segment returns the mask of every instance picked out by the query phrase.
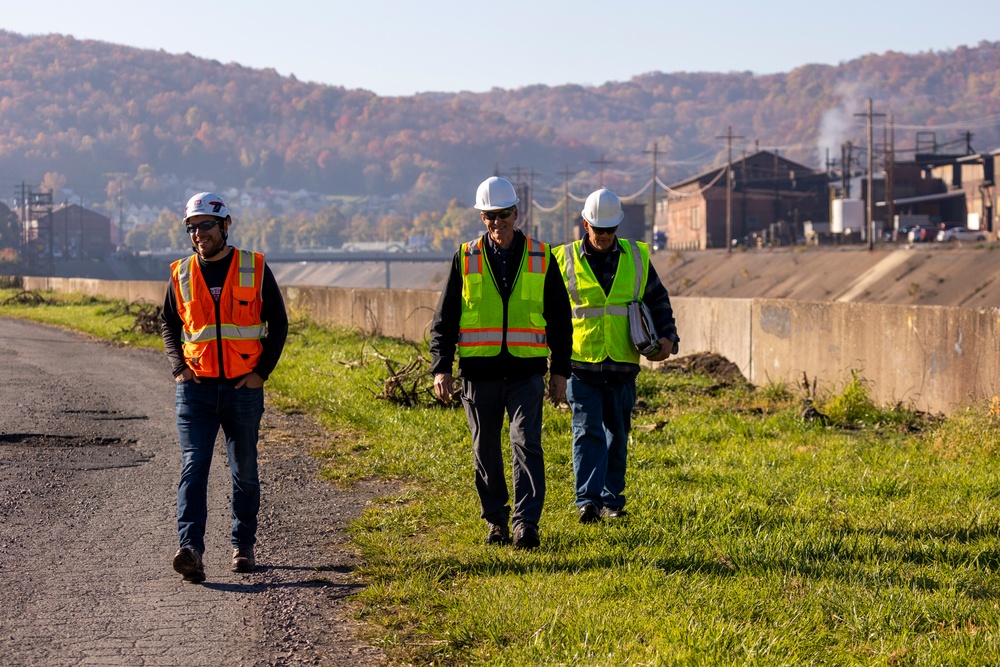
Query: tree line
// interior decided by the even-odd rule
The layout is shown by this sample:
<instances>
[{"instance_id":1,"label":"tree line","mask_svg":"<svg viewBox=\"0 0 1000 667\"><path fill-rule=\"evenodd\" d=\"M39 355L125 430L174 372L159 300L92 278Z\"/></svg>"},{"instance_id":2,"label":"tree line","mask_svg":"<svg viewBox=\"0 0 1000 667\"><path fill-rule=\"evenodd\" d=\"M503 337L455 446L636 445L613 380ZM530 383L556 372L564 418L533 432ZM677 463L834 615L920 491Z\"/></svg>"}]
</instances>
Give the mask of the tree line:
<instances>
[{"instance_id":1,"label":"tree line","mask_svg":"<svg viewBox=\"0 0 1000 667\"><path fill-rule=\"evenodd\" d=\"M261 231L262 238L281 243L380 234L390 215L405 215L413 232L424 228L420 213L437 212L439 228L456 200L469 203L477 183L496 169L509 177L515 169L534 174L537 197L548 207L557 201L565 178L579 192L605 185L625 192L642 186L651 175L650 148L660 151L660 178L670 183L725 160L726 144L717 138L729 127L746 139L734 149L776 148L788 158L821 168L824 150L843 140L864 144L864 124L854 117L868 97L901 128L941 126L969 121L970 126L937 131L942 146L969 129L978 151L1000 147L1000 42L913 54L872 54L835 66L805 65L783 74L655 72L597 86L537 86L480 93L434 93L385 98L366 91L311 83L235 64L54 35L28 37L0 30L0 173L39 184L48 173L88 200L114 202L116 197L167 208L184 199L196 182L239 188L262 186L357 197L397 197L400 203L365 222L365 212L338 205L323 221L298 222L283 214L284 223L296 229ZM914 131L897 132L897 147L915 144Z\"/></svg>"}]
</instances>

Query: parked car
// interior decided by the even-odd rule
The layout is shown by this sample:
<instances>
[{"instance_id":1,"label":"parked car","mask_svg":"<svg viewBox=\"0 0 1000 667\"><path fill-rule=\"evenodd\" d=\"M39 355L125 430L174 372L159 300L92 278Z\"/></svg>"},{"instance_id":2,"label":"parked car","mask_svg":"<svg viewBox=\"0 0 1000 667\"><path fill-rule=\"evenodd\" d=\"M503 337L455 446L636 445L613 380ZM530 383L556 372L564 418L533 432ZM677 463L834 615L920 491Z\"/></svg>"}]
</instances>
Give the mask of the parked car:
<instances>
[{"instance_id":1,"label":"parked car","mask_svg":"<svg viewBox=\"0 0 1000 667\"><path fill-rule=\"evenodd\" d=\"M656 251L663 250L666 248L667 238L664 232L657 231L653 233L653 250Z\"/></svg>"},{"instance_id":2,"label":"parked car","mask_svg":"<svg viewBox=\"0 0 1000 667\"><path fill-rule=\"evenodd\" d=\"M907 238L910 243L927 242L933 241L938 228L931 225L914 225L907 234Z\"/></svg>"},{"instance_id":3,"label":"parked car","mask_svg":"<svg viewBox=\"0 0 1000 667\"><path fill-rule=\"evenodd\" d=\"M939 242L983 242L987 240L987 236L985 232L978 230L970 230L965 227L951 227L939 231L935 239Z\"/></svg>"}]
</instances>

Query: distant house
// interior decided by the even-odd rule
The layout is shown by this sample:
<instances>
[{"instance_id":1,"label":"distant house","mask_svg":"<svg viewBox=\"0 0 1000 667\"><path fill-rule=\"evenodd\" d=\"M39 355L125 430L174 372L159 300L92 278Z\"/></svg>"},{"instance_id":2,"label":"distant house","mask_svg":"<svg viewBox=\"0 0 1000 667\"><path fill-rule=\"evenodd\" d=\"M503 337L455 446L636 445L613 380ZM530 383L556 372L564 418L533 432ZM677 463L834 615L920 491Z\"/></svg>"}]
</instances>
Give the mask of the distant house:
<instances>
[{"instance_id":1,"label":"distant house","mask_svg":"<svg viewBox=\"0 0 1000 667\"><path fill-rule=\"evenodd\" d=\"M792 244L802 236L804 221L829 222L828 179L827 175L768 151L760 151L732 163L732 188L729 200L730 238L737 243L753 243L757 238L776 244ZM658 202L655 221L657 232L666 232L666 246L671 249L701 249L725 246L727 241L726 216L726 164L669 186L666 199Z\"/></svg>"},{"instance_id":2,"label":"distant house","mask_svg":"<svg viewBox=\"0 0 1000 667\"><path fill-rule=\"evenodd\" d=\"M51 212L47 211L28 223L28 232L29 242L38 257L68 258L105 258L111 255L115 249L111 241L111 219L74 203L54 208Z\"/></svg>"}]
</instances>

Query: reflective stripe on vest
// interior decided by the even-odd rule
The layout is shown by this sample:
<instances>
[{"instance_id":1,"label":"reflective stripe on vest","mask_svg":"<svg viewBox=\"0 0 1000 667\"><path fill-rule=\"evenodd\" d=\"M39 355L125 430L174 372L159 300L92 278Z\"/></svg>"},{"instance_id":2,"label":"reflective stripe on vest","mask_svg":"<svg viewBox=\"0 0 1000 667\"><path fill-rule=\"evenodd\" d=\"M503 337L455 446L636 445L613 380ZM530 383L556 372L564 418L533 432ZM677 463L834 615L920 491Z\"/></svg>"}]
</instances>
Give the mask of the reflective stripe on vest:
<instances>
[{"instance_id":1,"label":"reflective stripe on vest","mask_svg":"<svg viewBox=\"0 0 1000 667\"><path fill-rule=\"evenodd\" d=\"M551 252L546 244L525 237L525 249L508 303L504 305L489 265L483 256L485 239L481 238L461 245L461 265L463 282L462 299L462 316L459 330L458 351L460 356L497 356L505 343L512 356L525 357L547 356L548 350L543 311L544 278ZM503 327L505 309L508 328Z\"/></svg>"}]
</instances>

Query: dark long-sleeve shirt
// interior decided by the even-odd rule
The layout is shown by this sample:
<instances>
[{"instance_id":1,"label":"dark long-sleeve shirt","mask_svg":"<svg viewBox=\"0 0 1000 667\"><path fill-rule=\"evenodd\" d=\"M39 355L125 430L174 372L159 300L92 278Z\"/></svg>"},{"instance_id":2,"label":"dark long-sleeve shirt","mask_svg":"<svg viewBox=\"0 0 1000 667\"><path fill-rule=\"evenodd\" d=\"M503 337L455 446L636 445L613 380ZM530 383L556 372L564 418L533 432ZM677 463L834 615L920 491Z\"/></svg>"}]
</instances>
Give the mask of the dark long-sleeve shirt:
<instances>
[{"instance_id":1,"label":"dark long-sleeve shirt","mask_svg":"<svg viewBox=\"0 0 1000 667\"><path fill-rule=\"evenodd\" d=\"M565 285L556 262L551 260L546 270L543 293L543 315L546 321L546 335L551 361L543 357L531 358L514 357L509 351L505 341L496 357L459 357L459 374L467 380L518 380L538 374L544 375L548 369L554 375L569 376L572 347L572 332L571 309ZM447 282L441 296L432 322L430 350L432 355L431 374L451 373L456 353L462 307L462 289L461 250L455 254ZM506 309L515 283L525 247L525 236L516 229L514 240L508 251L502 251L486 236L484 245L491 275L494 279Z\"/></svg>"},{"instance_id":2,"label":"dark long-sleeve shirt","mask_svg":"<svg viewBox=\"0 0 1000 667\"><path fill-rule=\"evenodd\" d=\"M267 325L267 333L262 342L262 353L253 372L266 381L276 366L284 345L288 329L288 320L281 293L270 268L265 264L261 294L261 321ZM161 332L175 378L187 367L183 357L181 333L183 324L178 313L175 290L172 279L168 281L161 320ZM236 251L235 247L225 258L212 262L205 262L199 258L199 266L210 291L220 294ZM200 377L201 382L223 382L235 384L239 379L213 378Z\"/></svg>"},{"instance_id":3,"label":"dark long-sleeve shirt","mask_svg":"<svg viewBox=\"0 0 1000 667\"><path fill-rule=\"evenodd\" d=\"M658 336L678 343L679 339L668 293L651 262L648 267L646 286L641 298L650 311ZM615 362L609 358L597 364L577 361L572 361L573 373L581 379L593 383L618 383L634 379L640 370L638 364ZM624 250L617 241L607 252L600 252L594 248L584 239L582 243L582 252L606 295L610 293Z\"/></svg>"}]
</instances>

